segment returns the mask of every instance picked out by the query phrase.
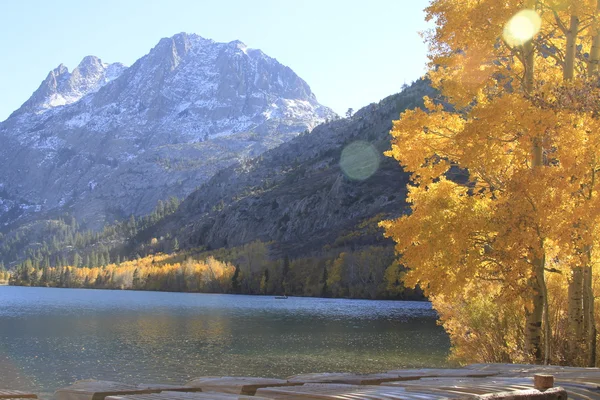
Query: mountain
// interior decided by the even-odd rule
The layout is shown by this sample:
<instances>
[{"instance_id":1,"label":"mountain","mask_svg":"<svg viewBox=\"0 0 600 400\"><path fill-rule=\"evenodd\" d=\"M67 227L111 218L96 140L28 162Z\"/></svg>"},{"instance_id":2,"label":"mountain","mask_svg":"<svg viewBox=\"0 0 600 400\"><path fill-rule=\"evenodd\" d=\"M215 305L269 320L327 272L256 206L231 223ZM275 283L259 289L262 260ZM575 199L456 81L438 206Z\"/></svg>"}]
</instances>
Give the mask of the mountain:
<instances>
[{"instance_id":1,"label":"mountain","mask_svg":"<svg viewBox=\"0 0 600 400\"><path fill-rule=\"evenodd\" d=\"M199 290L181 283L189 280L192 260L214 259L235 265L235 271L223 278L219 292L254 294L289 294L297 296L329 296L338 297L423 299L421 291L407 289L401 284L402 266L395 261L394 242L384 238L377 222L409 212L406 196L409 177L395 160L383 156L383 151L389 148L391 123L406 109L423 106L423 96L438 97L427 81L420 80L398 93L360 110L352 117L319 125L310 133L303 134L250 160L244 160L220 171L180 203L176 199L160 203L151 214L106 226L102 232L81 231L73 218L60 218L45 224L30 224L0 238L0 261L13 270L12 284L22 284L101 288L132 288L140 290ZM81 276L105 265L100 280L94 277L66 282L62 277L63 266L92 267L76 272ZM131 278L135 270L143 271L144 265L162 265L160 276L134 281L126 280L123 265L127 267ZM455 170L451 179L465 179L465 174ZM112 273L119 261L132 260L119 266L120 275Z\"/></svg>"},{"instance_id":2,"label":"mountain","mask_svg":"<svg viewBox=\"0 0 600 400\"><path fill-rule=\"evenodd\" d=\"M47 77L29 99L16 111L11 116L12 118L21 114L40 113L52 108L77 102L81 98L90 93L96 92L104 85L120 76L126 68L123 64L119 63L108 64L103 62L98 58L94 56L86 56L71 74L63 64L50 72Z\"/></svg>"},{"instance_id":3,"label":"mountain","mask_svg":"<svg viewBox=\"0 0 600 400\"><path fill-rule=\"evenodd\" d=\"M396 161L383 156L382 152L390 148L389 133L393 122L404 110L422 106L422 96L437 96L426 80L420 80L401 92L362 109L350 118L333 121L316 127L311 134L304 134L248 162L222 170L186 199L175 213L163 221L159 226L141 233L137 239L137 243L147 243L151 237L177 237L182 246L216 248L237 246L257 240L273 243L273 247L279 251L279 256L288 255L296 257L309 254L321 254L328 249L387 243L376 225L382 219L397 216L408 210L406 202L406 188L409 178ZM359 176L342 168L344 149L364 149L350 162L359 165L364 161L361 157L375 157L372 163L378 167L371 176Z\"/></svg>"},{"instance_id":4,"label":"mountain","mask_svg":"<svg viewBox=\"0 0 600 400\"><path fill-rule=\"evenodd\" d=\"M182 33L162 40L147 54L128 67L118 63L109 64L89 55L71 72L62 65L51 71L33 95L0 126L0 226L6 230L26 222L48 218L68 212L91 228L100 228L105 222L148 213L156 206L158 200L174 196L182 198L207 181L217 172L242 160L253 158L336 116L331 110L319 104L309 86L289 68L259 50L247 48L242 42L219 43L195 35Z\"/></svg>"}]
</instances>

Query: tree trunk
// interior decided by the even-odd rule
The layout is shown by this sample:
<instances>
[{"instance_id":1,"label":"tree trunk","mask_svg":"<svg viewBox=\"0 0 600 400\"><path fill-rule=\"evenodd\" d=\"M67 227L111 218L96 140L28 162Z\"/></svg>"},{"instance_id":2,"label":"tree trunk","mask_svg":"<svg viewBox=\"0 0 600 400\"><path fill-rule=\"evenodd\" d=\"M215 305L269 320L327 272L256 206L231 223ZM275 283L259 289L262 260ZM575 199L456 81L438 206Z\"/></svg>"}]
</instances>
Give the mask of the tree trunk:
<instances>
[{"instance_id":1,"label":"tree trunk","mask_svg":"<svg viewBox=\"0 0 600 400\"><path fill-rule=\"evenodd\" d=\"M572 276L569 282L568 291L569 300L568 307L568 328L569 336L568 351L569 363L573 365L589 364L589 351L591 350L588 335L589 329L587 324L589 303L586 299L586 276L590 260L588 256L585 267L575 267L572 271ZM579 29L579 18L573 14L570 19L569 29L566 33L565 66L563 72L564 81L572 80L574 76L574 66L576 55L576 47L577 33ZM593 39L592 48L590 54L590 63L587 71L591 74L597 70L598 58L600 55L600 43L597 32ZM596 5L600 8L600 0ZM595 20L594 25L597 25Z\"/></svg>"},{"instance_id":2,"label":"tree trunk","mask_svg":"<svg viewBox=\"0 0 600 400\"><path fill-rule=\"evenodd\" d=\"M583 272L583 324L585 332L585 340L587 345L585 349L586 353L585 361L585 365L589 367L595 367L596 359L596 336L597 336L595 320L594 294L593 289L593 270L591 258L591 246L587 246L586 251L588 264Z\"/></svg>"},{"instance_id":3,"label":"tree trunk","mask_svg":"<svg viewBox=\"0 0 600 400\"><path fill-rule=\"evenodd\" d=\"M590 244L586 249L587 260L588 264L584 270L583 285L584 283L583 304L584 309L583 313L586 337L588 344L586 362L587 366L591 367L595 367L596 362L597 344L597 339L595 320L595 310L593 284L592 248ZM595 31L590 52L590 60L588 66L588 74L590 78L594 75L598 73L598 68L600 61L600 22L598 18L598 13L600 13L600 0L597 1L596 14L593 18L593 27ZM595 182L596 165L592 166L592 180L587 200L591 200Z\"/></svg>"},{"instance_id":4,"label":"tree trunk","mask_svg":"<svg viewBox=\"0 0 600 400\"><path fill-rule=\"evenodd\" d=\"M579 20L577 16L573 15L570 18L569 30L567 31L566 38L565 65L563 71L563 76L564 80L569 80L573 79L575 62L577 33L579 28Z\"/></svg>"},{"instance_id":5,"label":"tree trunk","mask_svg":"<svg viewBox=\"0 0 600 400\"><path fill-rule=\"evenodd\" d=\"M544 342L544 364L547 365L550 363L551 347L551 331L550 327L549 306L547 287L545 280L545 255L544 255L541 262L536 275L538 276L539 283L543 298L543 320ZM543 242L541 245L543 250Z\"/></svg>"},{"instance_id":6,"label":"tree trunk","mask_svg":"<svg viewBox=\"0 0 600 400\"><path fill-rule=\"evenodd\" d=\"M540 285L540 279L538 279L539 267L542 263L541 259L533 261L536 265L534 269L534 275L530 279L529 285L533 291L532 299L532 308L526 311L525 347L526 354L534 364L541 364L544 360L542 346L542 322L544 306L544 298L543 291Z\"/></svg>"},{"instance_id":7,"label":"tree trunk","mask_svg":"<svg viewBox=\"0 0 600 400\"><path fill-rule=\"evenodd\" d=\"M544 255L543 242L540 241L541 247L533 251L538 253L533 261L533 269L529 284L532 291L531 304L531 309L526 309L525 348L526 356L532 360L535 364L540 364L544 361L542 345L542 321L545 307L547 309L544 289L545 285L544 276ZM522 51L524 62L524 90L527 95L531 95L534 88L534 71L535 49L532 40L523 45ZM541 138L534 138L532 145L532 169L535 170L543 167L543 150Z\"/></svg>"},{"instance_id":8,"label":"tree trunk","mask_svg":"<svg viewBox=\"0 0 600 400\"><path fill-rule=\"evenodd\" d=\"M593 20L593 26L595 30L594 36L592 40L592 45L590 51L590 60L588 66L588 74L590 77L598 72L598 67L600 59L600 25L596 14ZM600 12L600 0L597 3L597 12Z\"/></svg>"},{"instance_id":9,"label":"tree trunk","mask_svg":"<svg viewBox=\"0 0 600 400\"><path fill-rule=\"evenodd\" d=\"M569 340L568 344L569 360L569 364L576 365L582 361L583 355L582 353L584 341L584 326L583 304L584 299L583 292L583 286L584 282L583 275L583 267L576 267L572 269L572 276L569 282L568 289L568 324Z\"/></svg>"}]
</instances>

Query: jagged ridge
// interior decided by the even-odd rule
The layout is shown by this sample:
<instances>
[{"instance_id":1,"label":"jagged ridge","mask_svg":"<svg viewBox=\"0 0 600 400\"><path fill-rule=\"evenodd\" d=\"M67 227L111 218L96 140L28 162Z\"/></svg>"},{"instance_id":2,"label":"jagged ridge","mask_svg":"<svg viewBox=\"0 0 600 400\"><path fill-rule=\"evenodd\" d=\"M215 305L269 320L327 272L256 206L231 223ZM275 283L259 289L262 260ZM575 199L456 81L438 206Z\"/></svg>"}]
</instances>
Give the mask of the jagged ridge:
<instances>
[{"instance_id":1,"label":"jagged ridge","mask_svg":"<svg viewBox=\"0 0 600 400\"><path fill-rule=\"evenodd\" d=\"M161 40L149 53L127 68L119 64L105 64L95 57L86 57L71 74L63 65L52 71L31 98L0 126L0 181L4 194L0 201L0 221L5 225L55 213L70 212L93 227L100 227L105 221L150 212L158 200L171 196L184 197L221 169L241 160L254 157L335 116L331 110L320 105L308 85L291 70L259 50L249 49L241 42L219 43L194 35L182 33Z\"/></svg>"}]
</instances>

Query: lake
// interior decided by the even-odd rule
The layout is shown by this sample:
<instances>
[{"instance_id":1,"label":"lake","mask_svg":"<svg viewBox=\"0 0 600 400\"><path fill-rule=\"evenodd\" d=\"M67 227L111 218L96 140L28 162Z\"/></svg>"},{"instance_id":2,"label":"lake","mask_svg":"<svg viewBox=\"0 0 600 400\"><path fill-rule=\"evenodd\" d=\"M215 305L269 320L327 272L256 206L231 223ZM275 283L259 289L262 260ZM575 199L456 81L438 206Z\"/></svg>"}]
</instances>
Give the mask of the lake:
<instances>
[{"instance_id":1,"label":"lake","mask_svg":"<svg viewBox=\"0 0 600 400\"><path fill-rule=\"evenodd\" d=\"M237 375L283 377L299 373L347 371L358 372L377 372L404 367L445 366L449 345L449 338L436 323L436 315L428 302L412 302L301 298L275 299L269 296L254 296L18 287L0 286L0 386L49 392L78 380L91 378L132 383L183 383L198 375Z\"/></svg>"}]
</instances>

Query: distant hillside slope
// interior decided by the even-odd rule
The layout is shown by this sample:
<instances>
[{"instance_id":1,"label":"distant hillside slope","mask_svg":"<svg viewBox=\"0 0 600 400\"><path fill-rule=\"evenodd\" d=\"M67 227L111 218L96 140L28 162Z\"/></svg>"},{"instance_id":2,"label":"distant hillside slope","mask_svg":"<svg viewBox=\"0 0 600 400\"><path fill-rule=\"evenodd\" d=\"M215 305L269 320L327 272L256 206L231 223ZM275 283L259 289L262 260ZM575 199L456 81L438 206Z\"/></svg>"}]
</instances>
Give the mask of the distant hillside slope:
<instances>
[{"instance_id":1,"label":"distant hillside slope","mask_svg":"<svg viewBox=\"0 0 600 400\"><path fill-rule=\"evenodd\" d=\"M215 248L236 246L256 240L274 242L274 247L288 255L300 255L321 250L325 246L336 246L370 244L383 239L379 230L374 228L376 222L383 217L397 216L406 210L406 187L409 178L397 162L381 155L389 146L389 129L403 110L421 106L423 96L436 94L426 80L420 80L401 92L360 110L351 118L334 121L317 127L310 135L302 135L264 154L255 160L223 170L187 198L176 212L157 227L141 233L147 236L177 237L183 246ZM376 172L366 180L351 180L340 168L341 153L346 146L357 141L368 142L377 149L380 165Z\"/></svg>"}]
</instances>

